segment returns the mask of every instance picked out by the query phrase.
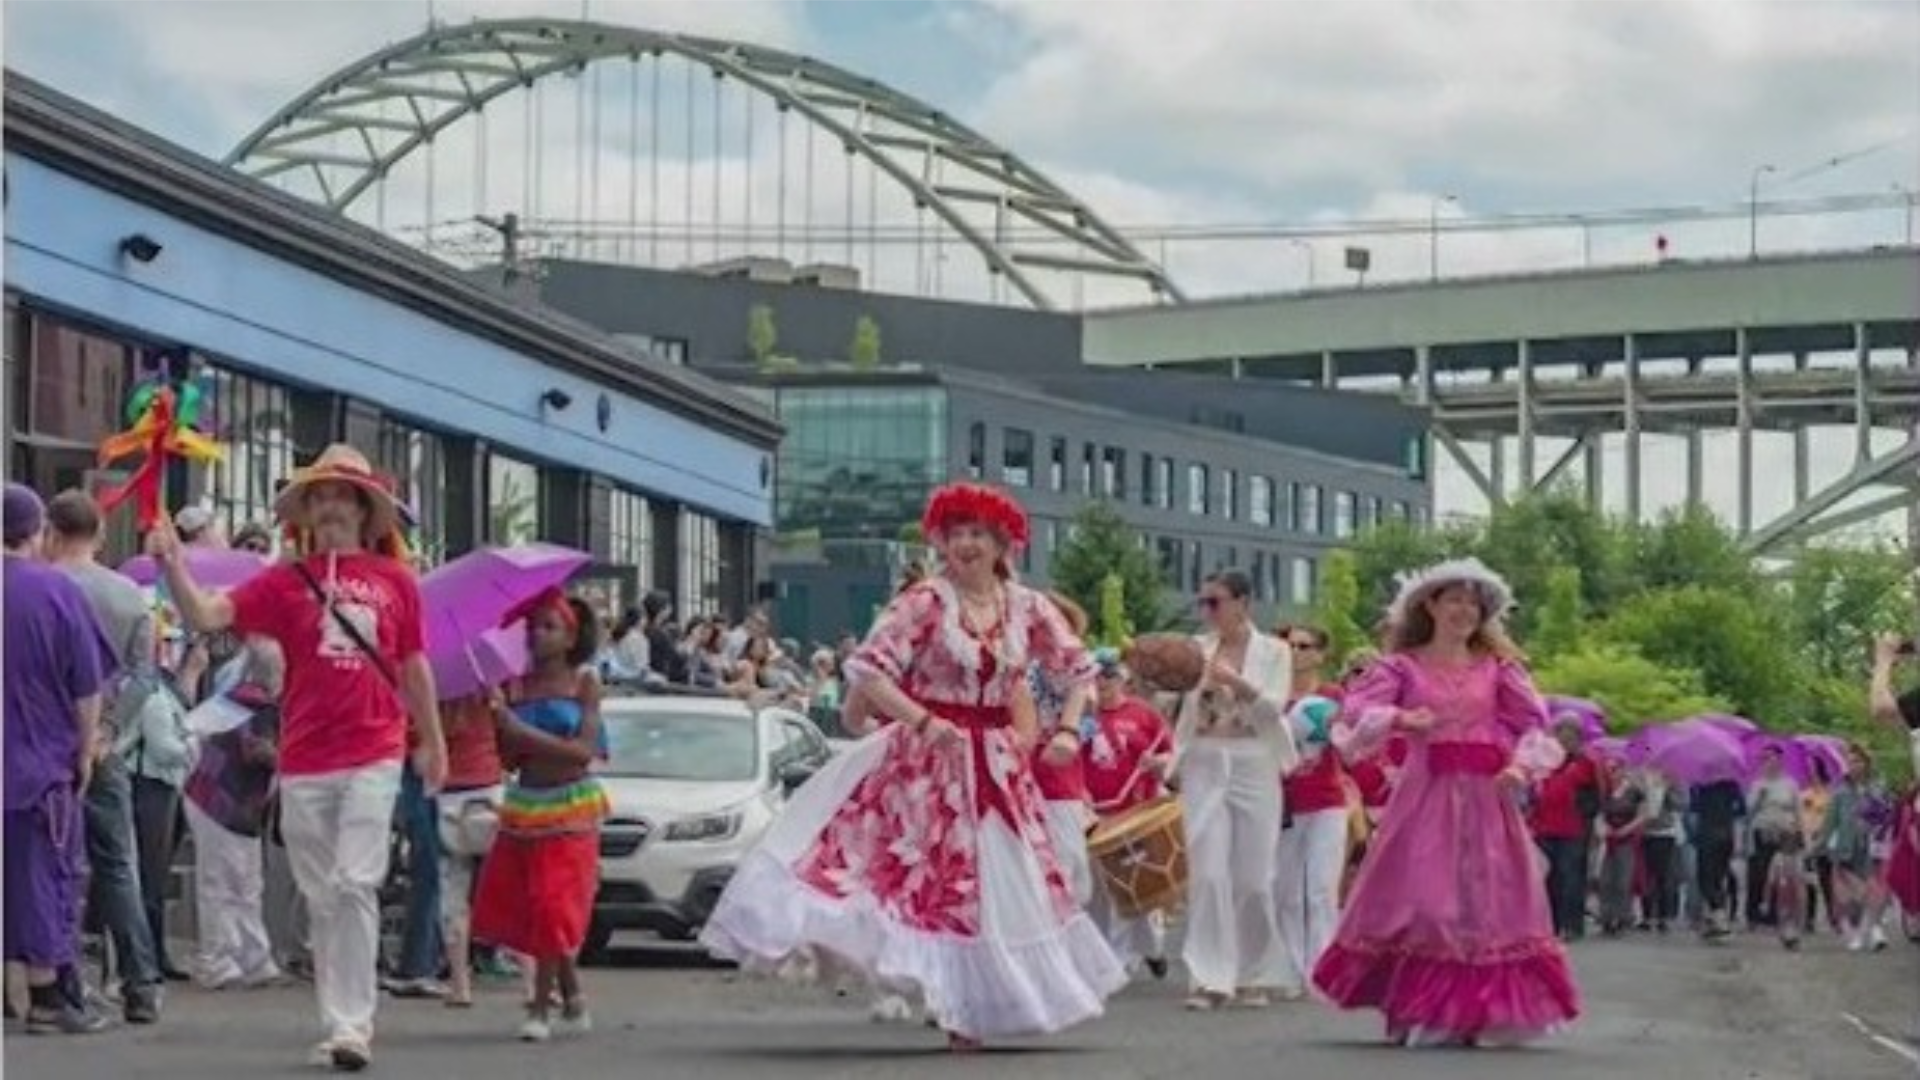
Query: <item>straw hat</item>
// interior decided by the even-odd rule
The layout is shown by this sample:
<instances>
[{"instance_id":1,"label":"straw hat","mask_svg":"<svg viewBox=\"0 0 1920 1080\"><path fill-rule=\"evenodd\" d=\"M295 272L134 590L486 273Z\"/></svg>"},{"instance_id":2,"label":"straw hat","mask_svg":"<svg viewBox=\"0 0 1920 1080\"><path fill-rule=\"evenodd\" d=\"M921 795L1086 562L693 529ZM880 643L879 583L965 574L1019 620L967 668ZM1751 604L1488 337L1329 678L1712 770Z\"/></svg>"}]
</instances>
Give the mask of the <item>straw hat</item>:
<instances>
[{"instance_id":1,"label":"straw hat","mask_svg":"<svg viewBox=\"0 0 1920 1080\"><path fill-rule=\"evenodd\" d=\"M398 530L401 517L398 502L387 479L375 472L363 454L346 444L335 444L326 448L312 464L296 471L276 497L274 505L275 514L281 522L296 529L310 528L305 497L314 484L332 482L347 483L359 491L368 510L368 518L362 530L368 539L384 537Z\"/></svg>"}]
</instances>

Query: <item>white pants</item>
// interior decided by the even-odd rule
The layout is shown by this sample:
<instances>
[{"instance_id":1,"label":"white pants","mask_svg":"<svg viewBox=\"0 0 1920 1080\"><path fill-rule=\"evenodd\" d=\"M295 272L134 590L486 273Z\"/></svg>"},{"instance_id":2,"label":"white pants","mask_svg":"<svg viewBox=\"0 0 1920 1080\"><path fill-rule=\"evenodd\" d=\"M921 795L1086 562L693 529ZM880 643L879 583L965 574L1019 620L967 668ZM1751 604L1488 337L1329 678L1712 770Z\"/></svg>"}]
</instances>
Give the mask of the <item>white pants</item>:
<instances>
[{"instance_id":1,"label":"white pants","mask_svg":"<svg viewBox=\"0 0 1920 1080\"><path fill-rule=\"evenodd\" d=\"M1166 918L1163 912L1152 911L1140 916L1129 917L1120 915L1110 893L1096 875L1090 914L1116 955L1131 973L1145 960L1164 960L1166 955Z\"/></svg>"},{"instance_id":2,"label":"white pants","mask_svg":"<svg viewBox=\"0 0 1920 1080\"><path fill-rule=\"evenodd\" d=\"M205 814L190 798L182 802L193 838L198 945L194 974L204 987L268 980L278 974L263 918L264 856L260 839L232 832Z\"/></svg>"},{"instance_id":3,"label":"white pants","mask_svg":"<svg viewBox=\"0 0 1920 1080\"><path fill-rule=\"evenodd\" d=\"M1074 900L1084 910L1093 900L1093 878L1086 838L1087 830L1093 819L1090 808L1080 801L1059 800L1045 802L1044 816L1049 835Z\"/></svg>"},{"instance_id":4,"label":"white pants","mask_svg":"<svg viewBox=\"0 0 1920 1080\"><path fill-rule=\"evenodd\" d=\"M1190 872L1184 958L1194 990L1230 995L1240 990L1288 988L1288 959L1278 931L1272 889L1281 813L1280 780L1273 759L1260 739L1200 739L1182 755L1180 778Z\"/></svg>"},{"instance_id":5,"label":"white pants","mask_svg":"<svg viewBox=\"0 0 1920 1080\"><path fill-rule=\"evenodd\" d=\"M1288 985L1305 987L1315 964L1334 937L1339 912L1338 895L1347 852L1349 810L1342 807L1294 815L1291 827L1281 831L1276 858L1275 892L1278 927L1294 973Z\"/></svg>"},{"instance_id":6,"label":"white pants","mask_svg":"<svg viewBox=\"0 0 1920 1080\"><path fill-rule=\"evenodd\" d=\"M371 1040L379 991L377 968L380 928L378 890L387 873L391 832L401 774L400 762L390 762L325 775L284 778L281 783L282 829L291 868L310 914L316 989L322 1022L329 1038Z\"/></svg>"}]
</instances>

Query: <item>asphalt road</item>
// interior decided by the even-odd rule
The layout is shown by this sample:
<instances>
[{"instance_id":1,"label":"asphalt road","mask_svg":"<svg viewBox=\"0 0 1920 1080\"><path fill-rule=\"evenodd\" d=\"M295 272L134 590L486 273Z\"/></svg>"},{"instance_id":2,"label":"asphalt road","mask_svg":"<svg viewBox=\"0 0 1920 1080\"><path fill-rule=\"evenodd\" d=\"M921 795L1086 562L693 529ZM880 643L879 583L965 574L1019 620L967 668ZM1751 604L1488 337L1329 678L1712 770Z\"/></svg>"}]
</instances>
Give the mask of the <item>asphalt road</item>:
<instances>
[{"instance_id":1,"label":"asphalt road","mask_svg":"<svg viewBox=\"0 0 1920 1080\"><path fill-rule=\"evenodd\" d=\"M862 1002L811 989L741 978L688 951L648 948L620 951L615 966L588 972L598 1030L582 1039L529 1047L515 1042L517 990L490 986L474 1011L456 1013L431 1002L383 1002L375 1073L424 1080L521 1080L602 1077L715 1080L953 1076L1014 1069L1023 1078L1231 1080L1272 1077L1577 1080L1911 1080L1920 1074L1920 949L1903 944L1881 955L1846 955L1824 938L1793 956L1764 938L1744 937L1724 946L1643 937L1578 945L1576 958L1589 1012L1576 1028L1537 1047L1507 1050L1403 1050L1383 1046L1376 1018L1303 1002L1263 1012L1187 1015L1176 983L1141 983L1113 1002L1107 1018L1056 1037L1002 1046L976 1058L951 1058L937 1033L912 1025L872 1023ZM247 993L174 993L164 1024L80 1038L6 1036L5 1075L30 1080L235 1080L312 1074L302 1060L314 1037L310 988Z\"/></svg>"}]
</instances>

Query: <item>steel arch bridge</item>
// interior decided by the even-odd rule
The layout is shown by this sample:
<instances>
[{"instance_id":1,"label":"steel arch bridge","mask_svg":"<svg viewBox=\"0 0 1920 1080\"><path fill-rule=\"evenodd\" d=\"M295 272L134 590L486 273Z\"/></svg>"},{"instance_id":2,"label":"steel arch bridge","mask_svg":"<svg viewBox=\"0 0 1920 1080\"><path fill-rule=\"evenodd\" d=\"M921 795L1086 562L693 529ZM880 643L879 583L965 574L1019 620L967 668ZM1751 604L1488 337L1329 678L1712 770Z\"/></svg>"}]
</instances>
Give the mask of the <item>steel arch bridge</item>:
<instances>
[{"instance_id":1,"label":"steel arch bridge","mask_svg":"<svg viewBox=\"0 0 1920 1080\"><path fill-rule=\"evenodd\" d=\"M555 76L580 79L617 61L632 66L631 154L639 155L641 70L651 64L649 223L639 227L639 163L629 168L629 235L657 254L666 231L661 221L662 63L683 60L686 69L685 243L672 246L689 255L697 250L694 194L696 71L711 73L714 164L712 246L716 258L754 255L753 246L786 248L790 234L787 117L795 114L807 124L807 211L817 211L812 140L819 133L837 141L846 161L845 237L849 262L860 227L855 206L854 160L869 164L865 240L879 242L877 177L911 199L918 247L925 248L925 215L932 215L937 294L941 236L949 232L978 256L998 295L1000 281L1040 310L1065 307L1050 275L1142 288L1155 301L1185 297L1164 271L1089 207L1024 160L925 102L858 74L804 56L745 43L586 21L515 19L440 26L360 58L326 77L273 114L228 155L226 164L347 213L415 158L426 156L428 248L434 227L432 150L466 120L483 126L473 165L481 177L474 218L500 210L486 205L485 118L488 105L514 94L531 94ZM753 98L772 103L779 132L779 190L772 213L747 179L744 230L719 225L723 140L722 84L730 82L748 92L744 115L748 174L754 165ZM547 207L531 162L521 198L524 228L538 230ZM606 204L598 198L602 99L593 98L593 168L575 177L578 188L594 184L596 213ZM529 144L539 140L538 98L527 107ZM582 81L577 114L585 129L586 83ZM573 225L586 232L605 226L586 219ZM900 227L889 225L889 238L904 241ZM745 238L730 254L723 240ZM753 225L757 203L763 226Z\"/></svg>"}]
</instances>

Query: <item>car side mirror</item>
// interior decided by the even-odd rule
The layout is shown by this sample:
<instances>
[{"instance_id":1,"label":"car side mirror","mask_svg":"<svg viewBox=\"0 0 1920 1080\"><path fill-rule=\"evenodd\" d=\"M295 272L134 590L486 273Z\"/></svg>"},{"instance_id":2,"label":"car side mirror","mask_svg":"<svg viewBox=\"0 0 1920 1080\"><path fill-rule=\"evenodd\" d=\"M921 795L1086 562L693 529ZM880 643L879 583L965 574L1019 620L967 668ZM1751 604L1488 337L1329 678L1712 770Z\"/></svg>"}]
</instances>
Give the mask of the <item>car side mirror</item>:
<instances>
[{"instance_id":1,"label":"car side mirror","mask_svg":"<svg viewBox=\"0 0 1920 1080\"><path fill-rule=\"evenodd\" d=\"M784 765L778 772L778 780L785 793L791 794L811 779L816 769L804 762L794 762Z\"/></svg>"}]
</instances>

